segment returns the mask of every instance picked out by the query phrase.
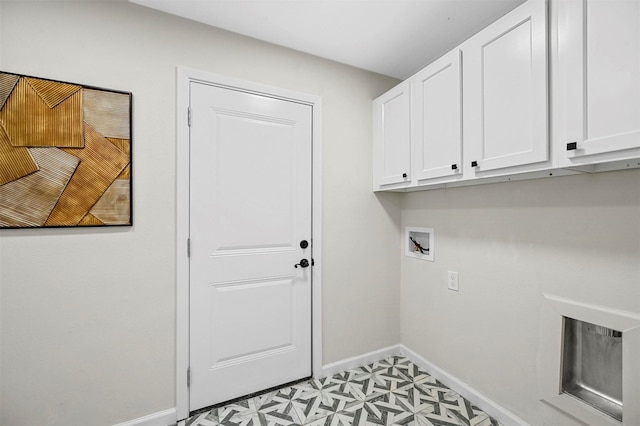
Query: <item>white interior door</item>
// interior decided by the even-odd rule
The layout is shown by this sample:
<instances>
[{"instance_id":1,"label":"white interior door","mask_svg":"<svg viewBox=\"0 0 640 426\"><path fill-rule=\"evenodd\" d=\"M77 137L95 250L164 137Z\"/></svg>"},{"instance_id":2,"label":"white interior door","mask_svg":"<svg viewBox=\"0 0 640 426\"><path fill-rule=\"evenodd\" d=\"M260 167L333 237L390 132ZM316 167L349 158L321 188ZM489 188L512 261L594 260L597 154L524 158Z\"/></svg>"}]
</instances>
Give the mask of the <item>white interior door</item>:
<instances>
[{"instance_id":1,"label":"white interior door","mask_svg":"<svg viewBox=\"0 0 640 426\"><path fill-rule=\"evenodd\" d=\"M311 375L311 266L303 267L301 259L311 260L311 176L312 106L266 96L191 82L190 175L190 392L190 411ZM308 241L310 246L304 248L303 240Z\"/></svg>"}]
</instances>

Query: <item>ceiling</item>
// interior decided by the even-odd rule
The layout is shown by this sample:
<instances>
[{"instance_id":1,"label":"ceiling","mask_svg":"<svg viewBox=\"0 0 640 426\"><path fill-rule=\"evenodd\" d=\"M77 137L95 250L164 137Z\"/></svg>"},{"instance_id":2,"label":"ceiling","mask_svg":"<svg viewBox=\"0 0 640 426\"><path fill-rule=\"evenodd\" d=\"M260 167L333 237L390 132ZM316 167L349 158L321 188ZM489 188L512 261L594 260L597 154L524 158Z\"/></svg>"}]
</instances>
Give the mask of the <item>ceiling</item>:
<instances>
[{"instance_id":1,"label":"ceiling","mask_svg":"<svg viewBox=\"0 0 640 426\"><path fill-rule=\"evenodd\" d=\"M525 0L130 0L131 2L262 40L396 78L405 79L467 38L523 2Z\"/></svg>"}]
</instances>

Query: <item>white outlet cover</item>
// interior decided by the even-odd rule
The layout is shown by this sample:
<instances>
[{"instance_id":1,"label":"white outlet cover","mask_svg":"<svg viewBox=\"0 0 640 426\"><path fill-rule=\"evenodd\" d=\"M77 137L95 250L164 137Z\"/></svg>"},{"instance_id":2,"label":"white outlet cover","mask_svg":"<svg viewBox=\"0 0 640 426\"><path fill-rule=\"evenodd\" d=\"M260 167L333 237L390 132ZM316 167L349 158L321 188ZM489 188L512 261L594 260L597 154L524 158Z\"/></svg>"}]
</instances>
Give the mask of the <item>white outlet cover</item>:
<instances>
[{"instance_id":1,"label":"white outlet cover","mask_svg":"<svg viewBox=\"0 0 640 426\"><path fill-rule=\"evenodd\" d=\"M447 285L449 290L458 291L459 291L459 289L458 272L450 271L448 271L447 276Z\"/></svg>"}]
</instances>

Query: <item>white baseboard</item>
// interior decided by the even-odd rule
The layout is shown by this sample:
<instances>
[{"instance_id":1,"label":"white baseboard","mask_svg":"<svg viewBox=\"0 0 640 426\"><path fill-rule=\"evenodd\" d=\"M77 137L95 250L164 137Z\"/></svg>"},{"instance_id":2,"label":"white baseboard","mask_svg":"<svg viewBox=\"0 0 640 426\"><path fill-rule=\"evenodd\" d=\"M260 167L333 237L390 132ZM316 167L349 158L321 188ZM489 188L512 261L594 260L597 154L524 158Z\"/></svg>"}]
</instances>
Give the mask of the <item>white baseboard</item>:
<instances>
[{"instance_id":1,"label":"white baseboard","mask_svg":"<svg viewBox=\"0 0 640 426\"><path fill-rule=\"evenodd\" d=\"M388 357L399 354L401 351L401 345L394 345L354 357L327 364L322 367L322 377L326 377L343 371L361 366L370 363L381 360Z\"/></svg>"},{"instance_id":2,"label":"white baseboard","mask_svg":"<svg viewBox=\"0 0 640 426\"><path fill-rule=\"evenodd\" d=\"M524 421L492 400L488 398L461 380L423 358L415 352L403 345L399 345L401 353L432 376L488 414L499 422L505 426L523 426L529 424Z\"/></svg>"},{"instance_id":3,"label":"white baseboard","mask_svg":"<svg viewBox=\"0 0 640 426\"><path fill-rule=\"evenodd\" d=\"M166 410L147 415L142 417L114 425L115 426L166 426L173 425L177 423L177 416L175 408L171 408Z\"/></svg>"}]
</instances>

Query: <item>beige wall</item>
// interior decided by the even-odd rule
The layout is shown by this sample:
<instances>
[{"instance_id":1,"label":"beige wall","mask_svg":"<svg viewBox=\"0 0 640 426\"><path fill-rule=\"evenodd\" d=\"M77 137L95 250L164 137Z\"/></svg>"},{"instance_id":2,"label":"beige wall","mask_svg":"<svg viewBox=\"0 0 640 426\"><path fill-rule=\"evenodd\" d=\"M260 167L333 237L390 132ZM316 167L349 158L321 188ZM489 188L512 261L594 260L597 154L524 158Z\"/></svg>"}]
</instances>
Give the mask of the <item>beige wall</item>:
<instances>
[{"instance_id":1,"label":"beige wall","mask_svg":"<svg viewBox=\"0 0 640 426\"><path fill-rule=\"evenodd\" d=\"M0 230L1 352L1 425L108 425L175 407L175 188L176 184L175 109L175 72L178 65L318 95L323 99L323 241L324 363L328 363L397 343L400 339L398 282L401 273L397 253L401 199L395 194L374 195L371 191L371 100L394 84L395 80L218 30L120 1L61 2L3 1L0 8L2 70L133 92L134 112L134 226L130 228L88 229Z\"/></svg>"},{"instance_id":2,"label":"beige wall","mask_svg":"<svg viewBox=\"0 0 640 426\"><path fill-rule=\"evenodd\" d=\"M7 2L0 2L0 62L2 70L134 92L134 227L130 228L25 230L0 230L0 397L2 425L39 425L112 424L174 407L175 321L175 67L179 65L323 96L323 198L324 360L325 364L401 342L532 424L571 424L571 420L538 402L542 292L639 313L640 301L640 170L400 194L371 194L371 99L395 84L394 80L142 8L125 2ZM400 256L400 226L434 226L436 239L435 263ZM460 293L446 291L446 270L459 271Z\"/></svg>"},{"instance_id":3,"label":"beige wall","mask_svg":"<svg viewBox=\"0 0 640 426\"><path fill-rule=\"evenodd\" d=\"M402 343L531 424L568 425L579 424L539 401L540 393L542 340L549 335L542 330L543 292L581 302L640 313L640 170L634 170L459 188L407 194L402 201L402 226L423 226L435 228L435 259L433 263L406 257L402 257L401 318ZM459 293L446 290L446 274L448 270L459 272Z\"/></svg>"}]
</instances>

